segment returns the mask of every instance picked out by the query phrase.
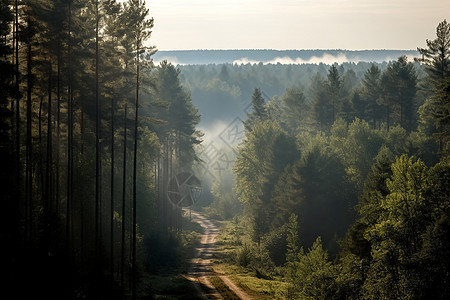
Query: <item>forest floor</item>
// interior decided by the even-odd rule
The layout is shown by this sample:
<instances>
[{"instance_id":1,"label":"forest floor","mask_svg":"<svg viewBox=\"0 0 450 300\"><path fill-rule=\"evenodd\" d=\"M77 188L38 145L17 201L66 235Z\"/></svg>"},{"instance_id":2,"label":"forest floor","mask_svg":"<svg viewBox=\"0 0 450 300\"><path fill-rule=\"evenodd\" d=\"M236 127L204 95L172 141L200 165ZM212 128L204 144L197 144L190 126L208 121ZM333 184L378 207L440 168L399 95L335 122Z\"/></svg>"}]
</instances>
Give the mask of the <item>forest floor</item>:
<instances>
[{"instance_id":1,"label":"forest floor","mask_svg":"<svg viewBox=\"0 0 450 300\"><path fill-rule=\"evenodd\" d=\"M191 265L188 272L187 278L193 282L198 291L202 294L204 299L240 299L244 300L255 299L261 299L260 297L256 297L248 293L243 289L234 283L232 279L225 273L223 269L217 270L213 267L213 258L217 257L216 239L219 234L219 229L213 222L204 216L197 212L192 211L190 214L192 221L197 222L204 230L203 234L195 256L191 261Z\"/></svg>"}]
</instances>

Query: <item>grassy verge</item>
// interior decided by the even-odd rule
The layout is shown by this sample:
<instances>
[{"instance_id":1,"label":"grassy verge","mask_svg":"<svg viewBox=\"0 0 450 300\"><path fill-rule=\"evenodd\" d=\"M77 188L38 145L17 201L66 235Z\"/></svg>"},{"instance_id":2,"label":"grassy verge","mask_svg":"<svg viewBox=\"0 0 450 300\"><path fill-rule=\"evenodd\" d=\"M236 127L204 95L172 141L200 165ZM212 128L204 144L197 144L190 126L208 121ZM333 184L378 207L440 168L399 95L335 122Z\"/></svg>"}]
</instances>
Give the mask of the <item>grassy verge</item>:
<instances>
[{"instance_id":1,"label":"grassy verge","mask_svg":"<svg viewBox=\"0 0 450 300\"><path fill-rule=\"evenodd\" d=\"M224 299L235 300L239 300L240 298L231 290L228 287L222 280L221 278L215 275L210 277L210 281L211 283L224 298Z\"/></svg>"},{"instance_id":2,"label":"grassy verge","mask_svg":"<svg viewBox=\"0 0 450 300\"><path fill-rule=\"evenodd\" d=\"M276 299L285 299L284 295L286 292L288 284L280 278L274 277L271 279L267 279L257 278L257 275L255 271L248 270L229 263L219 263L217 260L214 265L214 270L219 274L227 275L233 282L248 294L252 296L252 298L257 300Z\"/></svg>"},{"instance_id":3,"label":"grassy verge","mask_svg":"<svg viewBox=\"0 0 450 300\"><path fill-rule=\"evenodd\" d=\"M263 278L258 270L249 266L243 267L236 263L236 254L238 250L242 245L242 238L244 235L237 221L231 221L227 222L216 222L220 227L220 234L217 239L217 252L213 261L213 268L216 273L227 275L238 286L255 299L284 299L288 288L288 284L283 277L281 271L277 273L276 271L270 274L269 278Z\"/></svg>"}]
</instances>

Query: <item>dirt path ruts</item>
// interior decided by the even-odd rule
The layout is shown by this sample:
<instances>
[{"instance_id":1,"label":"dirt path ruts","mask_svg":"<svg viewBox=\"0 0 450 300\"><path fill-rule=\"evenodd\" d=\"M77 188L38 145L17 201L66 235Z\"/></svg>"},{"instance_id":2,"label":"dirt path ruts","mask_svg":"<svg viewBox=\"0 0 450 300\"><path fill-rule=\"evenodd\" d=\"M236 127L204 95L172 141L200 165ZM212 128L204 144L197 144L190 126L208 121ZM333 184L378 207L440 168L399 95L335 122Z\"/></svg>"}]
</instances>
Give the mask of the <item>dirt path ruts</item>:
<instances>
[{"instance_id":1,"label":"dirt path ruts","mask_svg":"<svg viewBox=\"0 0 450 300\"><path fill-rule=\"evenodd\" d=\"M192 220L200 224L204 230L199 247L198 246L196 256L192 259L188 277L194 283L196 287L205 299L224 299L211 283L209 277L214 274L212 267L211 258L216 250L215 245L216 237L218 236L219 232L218 228L208 219L199 213L192 211L191 214ZM250 300L253 298L244 291L233 283L227 275L220 275L219 277L228 287L231 290L242 300Z\"/></svg>"}]
</instances>

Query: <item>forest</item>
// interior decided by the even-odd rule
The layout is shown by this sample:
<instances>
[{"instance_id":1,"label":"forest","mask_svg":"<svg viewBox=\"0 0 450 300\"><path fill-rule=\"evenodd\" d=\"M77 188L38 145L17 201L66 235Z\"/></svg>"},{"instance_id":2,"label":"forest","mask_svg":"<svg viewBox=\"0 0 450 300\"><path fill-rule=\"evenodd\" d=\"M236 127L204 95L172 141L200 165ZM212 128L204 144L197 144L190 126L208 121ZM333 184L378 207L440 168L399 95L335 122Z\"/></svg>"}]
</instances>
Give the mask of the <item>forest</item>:
<instances>
[{"instance_id":1,"label":"forest","mask_svg":"<svg viewBox=\"0 0 450 300\"><path fill-rule=\"evenodd\" d=\"M169 179L180 169L188 170L195 159L194 146L200 142L201 133L194 128L200 117L188 93L179 82L179 70L165 62L155 67L151 58L156 49L145 46L154 23L142 1L3 1L1 7L1 85L0 89L1 199L5 205L1 215L1 255L3 271L2 287L13 292L15 298L24 299L43 297L47 299L134 299L153 295L145 274L155 273L166 264L181 265L183 244L193 243L194 236L181 237L181 208L169 204L165 196Z\"/></svg>"},{"instance_id":2,"label":"forest","mask_svg":"<svg viewBox=\"0 0 450 300\"><path fill-rule=\"evenodd\" d=\"M174 182L183 174L196 174L204 183L202 200L192 207L222 225L218 245L228 249L214 255L214 263L265 282L272 288L257 295L277 299L449 299L450 263L450 25L444 20L437 26L436 36L426 41L427 48L418 48L420 56L413 60L403 55L391 61L334 64L270 65L221 64L176 66L166 61L156 64L152 60L157 48L149 46L154 22L143 0L38 0L34 1L0 0L0 169L1 229L2 291L19 299L197 299L198 292L186 278L191 258L203 230L185 216L181 201L173 199ZM198 170L204 167L205 136L199 129L244 112L242 141L235 150L236 158L226 171L205 178Z\"/></svg>"},{"instance_id":3,"label":"forest","mask_svg":"<svg viewBox=\"0 0 450 300\"><path fill-rule=\"evenodd\" d=\"M275 299L448 299L449 238L449 123L450 25L444 20L437 27L435 39L427 40L427 49L418 48L421 55L413 61L404 56L382 64L373 63L318 65L236 65L180 66L186 86L190 86L196 101L201 112L210 111L230 121L243 106L240 92L249 93L248 81L258 84L252 91L250 104L243 122L244 136L236 149L238 155L230 173L215 174L212 185L213 204L205 210L215 218L229 220L220 239L225 254L219 260L241 276L243 285L253 280L255 289ZM287 82L286 77L293 72L297 75L289 78L293 84L278 95L267 96ZM214 123L206 119L206 128ZM223 103L226 92L230 101ZM222 88L208 89L213 84ZM208 94L213 105L208 106Z\"/></svg>"}]
</instances>

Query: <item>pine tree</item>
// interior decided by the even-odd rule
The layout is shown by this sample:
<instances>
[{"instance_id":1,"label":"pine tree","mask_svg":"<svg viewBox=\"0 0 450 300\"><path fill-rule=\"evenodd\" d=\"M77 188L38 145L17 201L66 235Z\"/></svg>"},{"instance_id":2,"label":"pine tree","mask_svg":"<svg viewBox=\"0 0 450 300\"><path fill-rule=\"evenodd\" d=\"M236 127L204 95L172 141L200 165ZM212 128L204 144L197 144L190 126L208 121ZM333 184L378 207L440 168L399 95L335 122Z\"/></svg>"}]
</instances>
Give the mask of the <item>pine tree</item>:
<instances>
[{"instance_id":1,"label":"pine tree","mask_svg":"<svg viewBox=\"0 0 450 300\"><path fill-rule=\"evenodd\" d=\"M336 289L334 286L335 276L335 272L331 263L329 260L327 251L323 249L321 236L319 236L315 241L312 246L306 254L299 254L299 261L296 275L295 288L298 292L297 297L301 299L331 299L336 293Z\"/></svg>"},{"instance_id":2,"label":"pine tree","mask_svg":"<svg viewBox=\"0 0 450 300\"><path fill-rule=\"evenodd\" d=\"M381 77L381 97L378 103L383 104L386 108L386 119L387 129L389 130L392 124L395 123L410 131L415 127L416 116L415 113L415 97L416 93L417 77L414 65L407 62L407 58L404 56L400 56L398 60L390 63L388 67L383 73Z\"/></svg>"},{"instance_id":3,"label":"pine tree","mask_svg":"<svg viewBox=\"0 0 450 300\"><path fill-rule=\"evenodd\" d=\"M337 69L335 65L332 65L328 71L327 82L327 96L329 97L331 104L331 114L332 118L330 123L333 124L336 119L336 116L342 101L341 96L342 98L342 80Z\"/></svg>"},{"instance_id":4,"label":"pine tree","mask_svg":"<svg viewBox=\"0 0 450 300\"><path fill-rule=\"evenodd\" d=\"M422 56L423 57L416 60L425 65L425 70L428 76L427 79L427 84L426 88L430 89L435 92L441 90L446 81L450 75L450 24L445 20L441 21L436 28L436 39L432 40L426 40L427 48L419 48L417 49Z\"/></svg>"},{"instance_id":5,"label":"pine tree","mask_svg":"<svg viewBox=\"0 0 450 300\"><path fill-rule=\"evenodd\" d=\"M263 121L267 119L267 115L265 107L265 101L259 88L255 88L253 92L252 97L251 103L252 111L251 113L247 114L247 120L244 121L244 127L245 125L246 130L251 131L253 126L258 122Z\"/></svg>"},{"instance_id":6,"label":"pine tree","mask_svg":"<svg viewBox=\"0 0 450 300\"><path fill-rule=\"evenodd\" d=\"M302 89L287 89L283 95L281 99L281 109L282 115L279 120L284 123L289 131L294 133L298 131L301 125L305 126L307 123L308 108L306 98Z\"/></svg>"},{"instance_id":7,"label":"pine tree","mask_svg":"<svg viewBox=\"0 0 450 300\"><path fill-rule=\"evenodd\" d=\"M287 242L286 263L288 266L294 267L294 263L296 262L298 258L300 244L299 241L298 216L294 214L290 214L292 215L289 217L289 221L287 224L287 238L286 236Z\"/></svg>"},{"instance_id":8,"label":"pine tree","mask_svg":"<svg viewBox=\"0 0 450 300\"><path fill-rule=\"evenodd\" d=\"M440 22L436 30L436 39L426 41L428 48L417 48L422 56L418 61L425 65L425 70L427 74L425 84L425 88L432 91L432 96L429 101L431 105L431 116L436 122L435 126L437 130L435 136L439 143L439 150L444 155L448 155L450 147L449 148L450 124L449 120L450 106L449 90L450 82L450 24L445 20Z\"/></svg>"},{"instance_id":9,"label":"pine tree","mask_svg":"<svg viewBox=\"0 0 450 300\"><path fill-rule=\"evenodd\" d=\"M382 107L378 104L381 94L380 80L381 74L381 70L376 65L372 64L370 68L366 72L362 80L362 91L361 96L364 102L366 102L366 111L363 112L364 118L367 121L371 123L373 128L375 129L378 122L380 128L380 121L382 113L381 108ZM363 118L363 116L360 117Z\"/></svg>"},{"instance_id":10,"label":"pine tree","mask_svg":"<svg viewBox=\"0 0 450 300\"><path fill-rule=\"evenodd\" d=\"M335 116L335 109L336 101L339 95L331 95L332 90L339 89L340 83L339 74L336 67L334 66L329 68L328 80L324 81L318 72L312 79L311 86L313 95L312 106L312 112L315 119L318 124L321 131L328 131L331 126L334 122Z\"/></svg>"}]
</instances>

